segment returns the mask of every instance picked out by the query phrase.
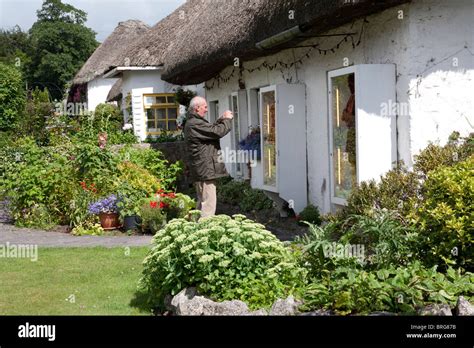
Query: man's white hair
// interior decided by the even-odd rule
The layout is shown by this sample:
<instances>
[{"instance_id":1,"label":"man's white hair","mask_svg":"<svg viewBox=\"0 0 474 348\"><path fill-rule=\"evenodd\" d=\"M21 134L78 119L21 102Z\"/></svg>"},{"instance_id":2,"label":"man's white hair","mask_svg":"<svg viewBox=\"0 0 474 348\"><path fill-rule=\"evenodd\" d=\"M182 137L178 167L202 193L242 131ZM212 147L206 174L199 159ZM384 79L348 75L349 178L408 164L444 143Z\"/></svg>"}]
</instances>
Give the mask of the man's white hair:
<instances>
[{"instance_id":1,"label":"man's white hair","mask_svg":"<svg viewBox=\"0 0 474 348\"><path fill-rule=\"evenodd\" d=\"M192 98L189 105L188 112L195 112L197 108L198 107L207 101L202 97L198 96Z\"/></svg>"}]
</instances>

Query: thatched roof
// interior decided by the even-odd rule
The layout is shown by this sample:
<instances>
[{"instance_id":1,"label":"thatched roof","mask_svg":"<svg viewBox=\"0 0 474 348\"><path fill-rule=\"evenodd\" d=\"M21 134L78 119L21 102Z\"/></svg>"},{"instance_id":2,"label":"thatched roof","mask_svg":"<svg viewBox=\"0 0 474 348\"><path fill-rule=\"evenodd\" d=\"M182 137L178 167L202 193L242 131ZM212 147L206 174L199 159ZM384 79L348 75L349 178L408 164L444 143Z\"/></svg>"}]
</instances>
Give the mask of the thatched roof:
<instances>
[{"instance_id":1,"label":"thatched roof","mask_svg":"<svg viewBox=\"0 0 474 348\"><path fill-rule=\"evenodd\" d=\"M163 57L170 44L176 40L182 26L191 18L195 17L198 13L193 11L194 3L201 0L191 0L180 6L176 10L153 26L149 31L138 40L132 43L123 51L115 62L109 66L109 70L119 66L144 67L152 67L163 66L164 62Z\"/></svg>"},{"instance_id":2,"label":"thatched roof","mask_svg":"<svg viewBox=\"0 0 474 348\"><path fill-rule=\"evenodd\" d=\"M117 101L122 98L122 82L123 82L122 78L119 78L114 84L108 94L106 100L108 102Z\"/></svg>"},{"instance_id":3,"label":"thatched roof","mask_svg":"<svg viewBox=\"0 0 474 348\"><path fill-rule=\"evenodd\" d=\"M148 31L150 27L144 23L138 20L129 20L124 22L120 22L116 28L98 48L94 52L89 58L76 75L73 81L73 84L77 84L86 83L103 74L109 67L117 64L117 60L120 58L124 48L128 46Z\"/></svg>"},{"instance_id":4,"label":"thatched roof","mask_svg":"<svg viewBox=\"0 0 474 348\"><path fill-rule=\"evenodd\" d=\"M387 0L383 1L365 0L353 0L345 5L345 0L188 0L186 5L190 13L186 15L186 20L181 20L175 28L174 39L170 40L162 59L166 63L162 79L175 84L197 84L210 79L227 66L232 65L235 57L239 57L241 62L274 53L282 49L284 45L271 50L260 50L255 47L256 43L298 25L305 29L304 35L314 35L342 25L360 17L368 15L405 2L410 0ZM289 15L291 10L295 11L293 20Z\"/></svg>"}]
</instances>

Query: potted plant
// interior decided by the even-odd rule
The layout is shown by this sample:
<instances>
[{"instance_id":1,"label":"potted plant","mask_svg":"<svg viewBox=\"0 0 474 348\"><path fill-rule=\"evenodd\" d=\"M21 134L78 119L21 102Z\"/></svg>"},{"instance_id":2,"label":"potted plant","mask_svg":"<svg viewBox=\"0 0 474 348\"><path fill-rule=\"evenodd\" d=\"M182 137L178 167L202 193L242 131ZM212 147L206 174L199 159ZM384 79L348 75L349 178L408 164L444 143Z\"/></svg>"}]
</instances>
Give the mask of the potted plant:
<instances>
[{"instance_id":1,"label":"potted plant","mask_svg":"<svg viewBox=\"0 0 474 348\"><path fill-rule=\"evenodd\" d=\"M94 214L99 216L100 221L101 225L104 230L111 230L120 227L120 223L117 204L117 196L113 194L105 198L95 202L89 205L88 210L90 214Z\"/></svg>"},{"instance_id":2,"label":"potted plant","mask_svg":"<svg viewBox=\"0 0 474 348\"><path fill-rule=\"evenodd\" d=\"M150 198L143 201L141 208L142 226L144 231L149 231L154 234L158 232L166 223L166 214L163 209L164 204L153 199L154 198Z\"/></svg>"},{"instance_id":3,"label":"potted plant","mask_svg":"<svg viewBox=\"0 0 474 348\"><path fill-rule=\"evenodd\" d=\"M142 200L146 195L140 190L136 190L126 181L119 183L118 194L118 200L117 205L121 221L123 221L123 227L125 232L136 230L140 229L141 222L140 211Z\"/></svg>"}]
</instances>

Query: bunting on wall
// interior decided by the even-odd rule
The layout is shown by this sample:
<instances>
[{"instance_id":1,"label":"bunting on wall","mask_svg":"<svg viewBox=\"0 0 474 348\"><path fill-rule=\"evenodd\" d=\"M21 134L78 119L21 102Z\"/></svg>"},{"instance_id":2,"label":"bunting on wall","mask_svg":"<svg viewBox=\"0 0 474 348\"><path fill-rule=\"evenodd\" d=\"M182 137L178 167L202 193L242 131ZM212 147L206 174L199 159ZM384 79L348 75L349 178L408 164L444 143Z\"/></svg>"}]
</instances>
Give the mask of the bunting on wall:
<instances>
[{"instance_id":1,"label":"bunting on wall","mask_svg":"<svg viewBox=\"0 0 474 348\"><path fill-rule=\"evenodd\" d=\"M278 60L274 63L270 63L266 60L257 66L250 68L246 68L243 63L239 66L234 66L229 75L225 76L219 73L213 78L211 84L206 84L204 88L207 90L211 90L216 87L220 87L220 83L226 83L234 77L236 71L239 70L240 78L244 72L252 73L264 69L268 71L272 71L278 68L282 74L283 79L287 81L289 79L285 77L284 69L288 70L303 64L304 61L311 58L314 53L317 52L321 55L326 55L330 53L334 54L344 43L350 42L353 49L360 45L365 25L368 21L364 18L361 27L357 41L355 39L352 33L343 35L343 38L333 46L329 48L321 48L319 43L312 44L292 47L287 49L294 49L307 48L306 52L300 55L299 58L295 58L292 62L285 62Z\"/></svg>"}]
</instances>

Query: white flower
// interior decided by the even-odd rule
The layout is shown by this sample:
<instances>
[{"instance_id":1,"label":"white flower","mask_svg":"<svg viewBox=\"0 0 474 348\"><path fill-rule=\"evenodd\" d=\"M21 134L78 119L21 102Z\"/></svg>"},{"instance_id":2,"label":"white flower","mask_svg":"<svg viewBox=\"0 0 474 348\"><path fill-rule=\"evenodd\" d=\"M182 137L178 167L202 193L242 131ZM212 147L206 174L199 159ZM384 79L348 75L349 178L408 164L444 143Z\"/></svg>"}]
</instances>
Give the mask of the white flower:
<instances>
[{"instance_id":1,"label":"white flower","mask_svg":"<svg viewBox=\"0 0 474 348\"><path fill-rule=\"evenodd\" d=\"M133 129L133 125L128 123L123 126L123 130L126 131L132 129Z\"/></svg>"}]
</instances>

